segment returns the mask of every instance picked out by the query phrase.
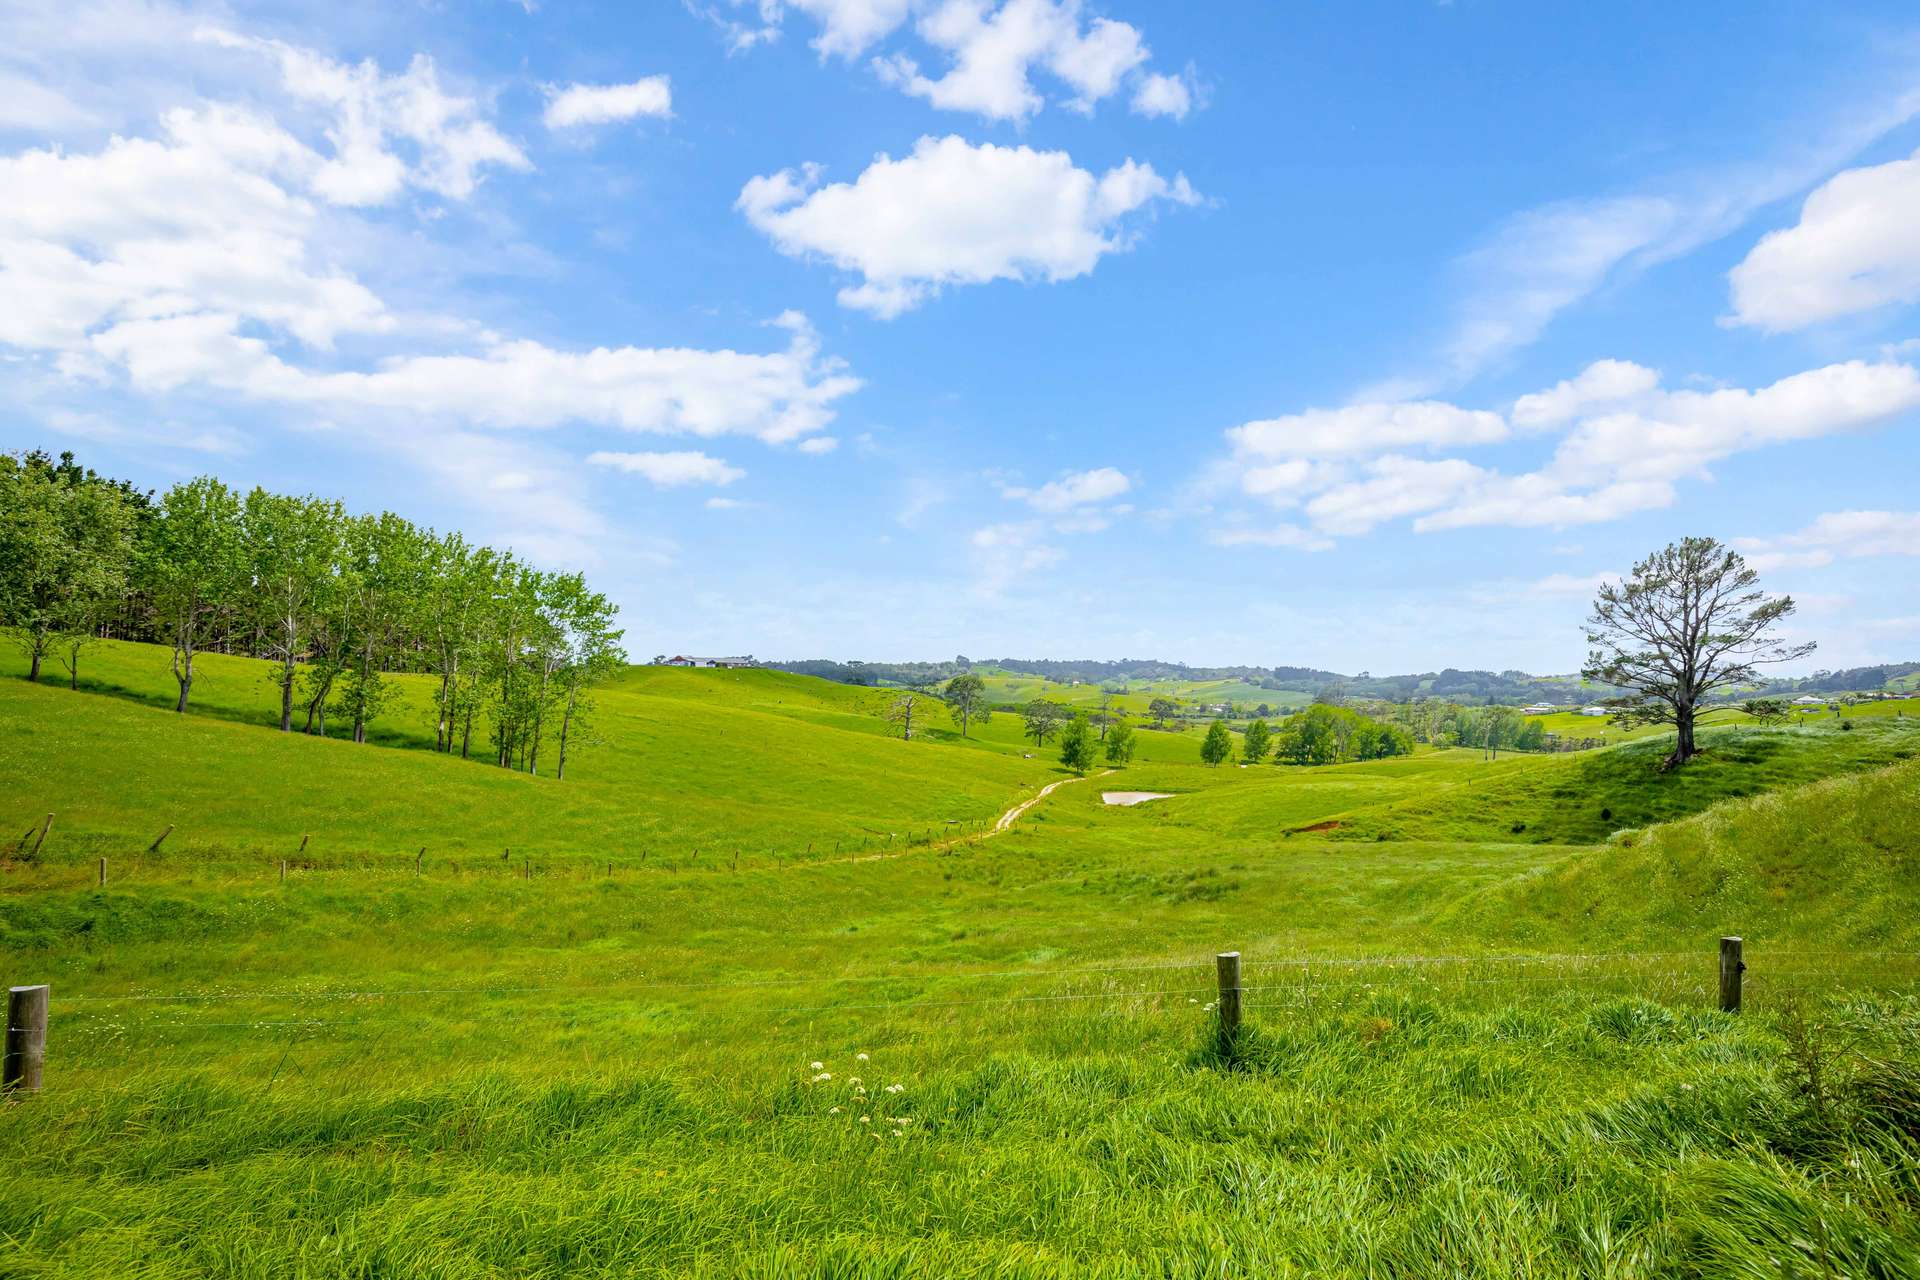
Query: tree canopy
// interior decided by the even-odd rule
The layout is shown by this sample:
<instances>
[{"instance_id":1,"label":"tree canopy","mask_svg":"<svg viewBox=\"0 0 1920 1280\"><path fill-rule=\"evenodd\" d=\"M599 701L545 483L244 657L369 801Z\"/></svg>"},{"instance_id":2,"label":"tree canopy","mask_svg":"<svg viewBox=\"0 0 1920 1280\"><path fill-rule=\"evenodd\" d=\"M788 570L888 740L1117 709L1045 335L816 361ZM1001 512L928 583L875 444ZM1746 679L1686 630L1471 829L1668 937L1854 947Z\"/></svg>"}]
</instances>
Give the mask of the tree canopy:
<instances>
[{"instance_id":1,"label":"tree canopy","mask_svg":"<svg viewBox=\"0 0 1920 1280\"><path fill-rule=\"evenodd\" d=\"M1771 597L1758 588L1758 576L1738 553L1710 538L1696 537L1672 544L1637 563L1625 582L1601 586L1585 631L1591 650L1582 675L1624 691L1604 702L1622 724L1674 724L1677 742L1664 767L1683 766L1697 751L1694 732L1697 709L1714 690L1755 682L1759 666L1800 659L1815 650L1814 642L1790 643L1777 636L1776 627L1796 609L1791 596Z\"/></svg>"}]
</instances>

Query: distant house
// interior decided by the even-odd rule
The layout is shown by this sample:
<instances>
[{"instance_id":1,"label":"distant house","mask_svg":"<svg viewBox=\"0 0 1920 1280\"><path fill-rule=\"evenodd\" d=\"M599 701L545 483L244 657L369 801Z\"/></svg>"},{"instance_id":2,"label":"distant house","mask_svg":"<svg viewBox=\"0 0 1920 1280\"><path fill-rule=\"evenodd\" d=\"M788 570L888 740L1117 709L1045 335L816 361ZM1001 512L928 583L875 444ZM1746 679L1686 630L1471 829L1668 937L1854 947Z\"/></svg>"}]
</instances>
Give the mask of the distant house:
<instances>
[{"instance_id":1,"label":"distant house","mask_svg":"<svg viewBox=\"0 0 1920 1280\"><path fill-rule=\"evenodd\" d=\"M684 655L677 655L658 659L658 665L679 667L714 668L750 668L757 665L751 656L727 657L700 657Z\"/></svg>"},{"instance_id":2,"label":"distant house","mask_svg":"<svg viewBox=\"0 0 1920 1280\"><path fill-rule=\"evenodd\" d=\"M1580 709L1579 715L1593 717L1603 717L1611 714L1607 708L1598 706L1591 706Z\"/></svg>"},{"instance_id":3,"label":"distant house","mask_svg":"<svg viewBox=\"0 0 1920 1280\"><path fill-rule=\"evenodd\" d=\"M1804 695L1795 699L1793 705L1800 706L1825 706L1827 699L1810 695Z\"/></svg>"},{"instance_id":4,"label":"distant house","mask_svg":"<svg viewBox=\"0 0 1920 1280\"><path fill-rule=\"evenodd\" d=\"M1560 709L1550 704L1537 703L1521 709L1521 714L1527 716L1538 716L1554 714Z\"/></svg>"}]
</instances>

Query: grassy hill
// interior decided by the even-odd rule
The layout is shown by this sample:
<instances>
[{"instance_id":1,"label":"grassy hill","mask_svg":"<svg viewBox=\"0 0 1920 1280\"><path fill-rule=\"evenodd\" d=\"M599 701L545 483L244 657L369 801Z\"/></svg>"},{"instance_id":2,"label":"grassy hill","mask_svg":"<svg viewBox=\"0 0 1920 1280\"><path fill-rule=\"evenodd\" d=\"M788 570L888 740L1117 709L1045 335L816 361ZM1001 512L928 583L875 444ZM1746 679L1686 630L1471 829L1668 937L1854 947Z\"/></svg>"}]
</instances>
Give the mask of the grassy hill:
<instances>
[{"instance_id":1,"label":"grassy hill","mask_svg":"<svg viewBox=\"0 0 1920 1280\"><path fill-rule=\"evenodd\" d=\"M1470 895L1445 910L1441 919L1468 932L1561 947L1579 941L1611 946L1731 933L1762 941L1791 939L1862 952L1920 944L1920 926L1913 909L1920 894L1920 762L1912 762L1713 806L1695 817L1617 836L1608 843Z\"/></svg>"},{"instance_id":2,"label":"grassy hill","mask_svg":"<svg viewBox=\"0 0 1920 1280\"><path fill-rule=\"evenodd\" d=\"M1697 768L1660 776L1658 743L1555 758L1448 751L1336 768L1205 768L1182 755L1075 782L1021 744L1013 718L908 744L885 736L886 693L767 673L634 669L605 691L596 745L561 784L417 750L424 729L397 712L380 748L265 729L258 667L210 661L207 715L151 707L155 652L126 645L97 663L119 695L0 682L0 775L16 828L57 808L56 831L39 861L0 860L0 967L55 991L47 1092L7 1111L0 1129L0 1274L55 1276L1197 1276L1506 1276L1715 1276L1920 1274L1911 1170L1920 1158L1920 1024L1913 726L1715 731ZM1063 784L1001 836L865 860L769 860L753 851L998 811L1048 781ZM1212 1036L1213 954L1243 951L1247 1032L1225 1053ZM1746 932L1754 979L1742 1018L1712 1009L1714 938ZM322 854L281 883L271 861L310 829ZM1102 804L1109 787L1171 793L1133 809ZM160 857L129 856L167 821L180 825ZM1829 1082L1816 1101L1799 1081L1810 1052ZM531 879L498 859L506 843L535 854ZM694 848L746 848L739 870ZM96 887L91 856L105 850L113 878ZM633 833L660 841L641 864Z\"/></svg>"},{"instance_id":3,"label":"grassy hill","mask_svg":"<svg viewBox=\"0 0 1920 1280\"><path fill-rule=\"evenodd\" d=\"M1328 835L1347 840L1433 839L1529 842L1570 845L1594 843L1622 830L1691 816L1720 801L1810 782L1839 773L1868 769L1920 755L1920 721L1879 719L1846 731L1835 727L1766 729L1751 726L1702 730L1700 755L1684 769L1662 773L1657 766L1669 748L1669 739L1646 738L1606 750L1562 755L1508 757L1510 767L1491 777L1467 772L1448 785L1423 787L1418 794L1364 811L1342 814Z\"/></svg>"},{"instance_id":4,"label":"grassy hill","mask_svg":"<svg viewBox=\"0 0 1920 1280\"><path fill-rule=\"evenodd\" d=\"M22 829L48 811L57 813L57 846L131 854L172 823L179 829L162 852L221 845L291 852L305 834L313 857L361 854L497 855L502 850L633 862L643 854L705 860L790 858L885 846L917 831L986 822L1057 771L1051 756L1025 761L1011 742L903 741L889 735L875 693L782 673L637 669L600 693L589 744L575 753L563 782L431 752L430 685L424 678L400 677L399 706L377 722L370 746L275 731L265 663L205 656L189 715L164 710L165 651L138 645L103 645L82 692L0 677L0 770L10 781L0 812L10 829Z\"/></svg>"}]
</instances>

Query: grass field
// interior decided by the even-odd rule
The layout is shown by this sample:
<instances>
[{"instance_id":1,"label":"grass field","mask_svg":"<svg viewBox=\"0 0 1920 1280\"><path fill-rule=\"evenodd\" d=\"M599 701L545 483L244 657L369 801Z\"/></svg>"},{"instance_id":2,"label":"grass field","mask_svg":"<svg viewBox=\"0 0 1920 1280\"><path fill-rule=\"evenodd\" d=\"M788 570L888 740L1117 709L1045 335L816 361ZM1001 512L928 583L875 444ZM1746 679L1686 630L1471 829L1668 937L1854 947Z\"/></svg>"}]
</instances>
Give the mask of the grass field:
<instances>
[{"instance_id":1,"label":"grass field","mask_svg":"<svg viewBox=\"0 0 1920 1280\"><path fill-rule=\"evenodd\" d=\"M1883 717L1855 728L1715 729L1697 769L1661 776L1658 741L1572 756L1482 758L1470 750L1327 768L1207 768L1175 753L1079 782L1025 753L1007 716L974 739L887 740L878 694L765 673L636 671L605 695L599 744L563 784L412 750L397 715L388 748L278 736L244 663L221 671L204 717L144 707L155 652L126 645L98 664L119 695L0 683L0 815L22 830L51 808L61 814L38 860L14 854L0 875L0 957L11 980L53 984L47 1090L0 1113L0 1274L29 1276L1920 1276L1920 725ZM1059 780L1006 834L813 858L709 857L735 827L740 848L995 814ZM1248 1029L1224 1049L1212 1035L1213 953L1244 952ZM1713 1009L1715 939L1746 935L1750 1007L1738 1018ZM278 879L283 846L309 829L325 854ZM1109 787L1172 793L1134 809L1101 804ZM157 855L141 849L167 821L179 828Z\"/></svg>"},{"instance_id":2,"label":"grass field","mask_svg":"<svg viewBox=\"0 0 1920 1280\"><path fill-rule=\"evenodd\" d=\"M1145 716L1153 699L1164 697L1175 701L1190 712L1204 705L1228 704L1234 707L1237 715L1250 716L1259 705L1266 704L1278 715L1309 704L1313 695L1297 691L1271 690L1238 680L1197 681L1193 680L1127 681L1125 691L1109 693L1096 683L1064 684L1039 677L989 668L979 669L992 702L1020 706L1039 697L1076 707L1093 708L1110 695L1113 710L1135 717Z\"/></svg>"}]
</instances>

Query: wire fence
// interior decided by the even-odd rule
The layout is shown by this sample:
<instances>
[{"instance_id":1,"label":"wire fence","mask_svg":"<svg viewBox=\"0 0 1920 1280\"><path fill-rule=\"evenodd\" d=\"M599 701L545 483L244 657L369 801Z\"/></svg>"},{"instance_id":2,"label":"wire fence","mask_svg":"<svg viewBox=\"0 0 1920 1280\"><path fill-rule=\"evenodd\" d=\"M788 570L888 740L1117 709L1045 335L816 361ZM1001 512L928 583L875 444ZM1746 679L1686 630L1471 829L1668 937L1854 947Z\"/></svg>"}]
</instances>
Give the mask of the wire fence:
<instances>
[{"instance_id":1,"label":"wire fence","mask_svg":"<svg viewBox=\"0 0 1920 1280\"><path fill-rule=\"evenodd\" d=\"M56 994L53 1025L74 1039L127 1041L145 1035L330 1032L395 1025L396 1019L585 1026L623 1021L674 1018L776 1020L848 1014L908 1015L994 1007L1146 1004L1213 1007L1224 993L1211 960L1009 969L925 969L878 973L760 976L728 981L634 974L607 980L347 988L302 987ZM1245 959L1234 991L1245 1015L1357 1007L1387 999L1525 1001L1547 992L1603 997L1638 996L1670 1004L1712 1006L1718 993L1711 951L1532 953L1352 957L1274 956ZM1920 951L1781 950L1757 952L1743 985L1763 1001L1793 993L1835 994L1853 991L1920 992ZM1047 988L960 995L982 983L1022 984ZM872 998L865 993L888 984L910 989L897 998ZM850 999L820 1000L817 992L848 987ZM802 996L800 1001L779 1001L782 991ZM737 993L752 993L743 1000L716 999ZM251 1007L259 1016L234 1016Z\"/></svg>"}]
</instances>

